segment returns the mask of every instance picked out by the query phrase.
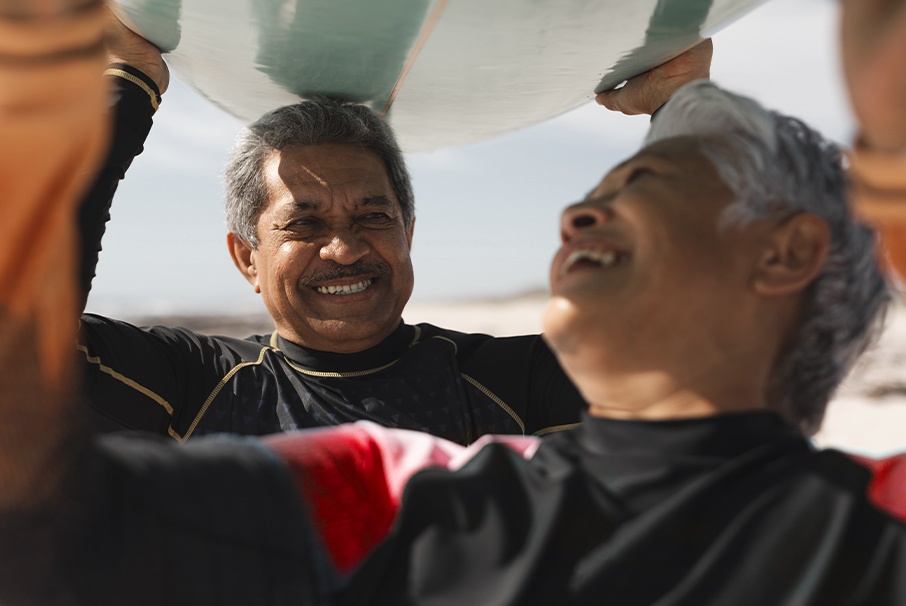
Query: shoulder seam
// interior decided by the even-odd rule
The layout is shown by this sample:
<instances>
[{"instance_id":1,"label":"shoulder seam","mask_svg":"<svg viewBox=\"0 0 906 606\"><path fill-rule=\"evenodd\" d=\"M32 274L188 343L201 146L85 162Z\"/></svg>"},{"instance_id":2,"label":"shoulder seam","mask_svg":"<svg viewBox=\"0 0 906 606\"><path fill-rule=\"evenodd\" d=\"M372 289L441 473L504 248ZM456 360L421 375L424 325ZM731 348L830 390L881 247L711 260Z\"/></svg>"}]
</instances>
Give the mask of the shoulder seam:
<instances>
[{"instance_id":1,"label":"shoulder seam","mask_svg":"<svg viewBox=\"0 0 906 606\"><path fill-rule=\"evenodd\" d=\"M474 386L514 419L522 431L522 434L525 435L525 426L522 420L516 412L500 398L489 389L472 377L464 373L461 373L462 378Z\"/></svg>"},{"instance_id":2,"label":"shoulder seam","mask_svg":"<svg viewBox=\"0 0 906 606\"><path fill-rule=\"evenodd\" d=\"M546 427L535 431L532 435L540 437L548 434L571 430L579 426L580 425L579 421L574 423L564 424Z\"/></svg>"},{"instance_id":3,"label":"shoulder seam","mask_svg":"<svg viewBox=\"0 0 906 606\"><path fill-rule=\"evenodd\" d=\"M84 353L87 362L96 365L100 371L147 397L163 408L172 421L168 424L167 432L169 436L178 441L180 440L179 434L173 429L172 422L174 411L171 404L159 394L118 372L103 363L99 357L91 355L86 346L80 343L76 343L76 348Z\"/></svg>"},{"instance_id":4,"label":"shoulder seam","mask_svg":"<svg viewBox=\"0 0 906 606\"><path fill-rule=\"evenodd\" d=\"M83 352L88 363L96 365L100 371L108 375L149 398L162 407L172 419L174 412L172 407L169 402L158 394L128 377L114 370L110 367L104 364L99 357L91 355L86 346L77 342L77 349Z\"/></svg>"},{"instance_id":5,"label":"shoulder seam","mask_svg":"<svg viewBox=\"0 0 906 606\"><path fill-rule=\"evenodd\" d=\"M190 437L205 414L210 405L222 389L233 377L238 371L246 367L259 365L263 362L265 354L272 348L266 346L260 350L258 359L253 362L246 362L236 365L222 378L209 395L196 415L186 432L183 436L176 436L179 442L183 443Z\"/></svg>"},{"instance_id":6,"label":"shoulder seam","mask_svg":"<svg viewBox=\"0 0 906 606\"><path fill-rule=\"evenodd\" d=\"M447 337L438 335L431 336L431 338L445 341L449 343L453 346L453 351L455 357L458 353L458 347L455 341Z\"/></svg>"}]
</instances>

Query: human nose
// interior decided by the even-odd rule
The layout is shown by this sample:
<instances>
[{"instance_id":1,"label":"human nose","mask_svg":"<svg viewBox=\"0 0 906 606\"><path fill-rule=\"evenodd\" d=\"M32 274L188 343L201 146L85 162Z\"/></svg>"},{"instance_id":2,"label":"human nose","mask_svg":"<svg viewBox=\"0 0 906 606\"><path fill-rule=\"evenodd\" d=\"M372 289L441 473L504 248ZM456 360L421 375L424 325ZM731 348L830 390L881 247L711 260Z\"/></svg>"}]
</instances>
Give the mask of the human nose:
<instances>
[{"instance_id":1,"label":"human nose","mask_svg":"<svg viewBox=\"0 0 906 606\"><path fill-rule=\"evenodd\" d=\"M584 229L600 226L609 221L611 217L611 211L608 205L598 201L586 201L571 205L564 210L561 217L561 242L566 243Z\"/></svg>"},{"instance_id":2,"label":"human nose","mask_svg":"<svg viewBox=\"0 0 906 606\"><path fill-rule=\"evenodd\" d=\"M330 241L322 246L320 250L320 257L324 260L331 260L339 264L346 265L351 265L366 255L368 251L368 246L360 237L351 230L344 230L346 231L336 233L331 237Z\"/></svg>"}]
</instances>

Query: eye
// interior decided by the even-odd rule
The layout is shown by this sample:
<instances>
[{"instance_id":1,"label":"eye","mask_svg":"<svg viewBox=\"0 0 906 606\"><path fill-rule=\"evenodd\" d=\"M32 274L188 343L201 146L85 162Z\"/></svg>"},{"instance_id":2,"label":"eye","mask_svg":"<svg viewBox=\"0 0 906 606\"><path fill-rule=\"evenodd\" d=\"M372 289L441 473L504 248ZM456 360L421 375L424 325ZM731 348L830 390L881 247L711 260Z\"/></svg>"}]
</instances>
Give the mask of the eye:
<instances>
[{"instance_id":1,"label":"eye","mask_svg":"<svg viewBox=\"0 0 906 606\"><path fill-rule=\"evenodd\" d=\"M287 222L284 228L287 231L306 236L311 235L319 231L323 225L323 222L319 219L315 217L299 217Z\"/></svg>"},{"instance_id":2,"label":"eye","mask_svg":"<svg viewBox=\"0 0 906 606\"><path fill-rule=\"evenodd\" d=\"M386 213L378 211L371 212L361 215L358 220L362 223L373 224L384 224L392 222L393 218Z\"/></svg>"},{"instance_id":3,"label":"eye","mask_svg":"<svg viewBox=\"0 0 906 606\"><path fill-rule=\"evenodd\" d=\"M293 228L306 228L314 226L318 221L316 219L309 217L300 218L294 219L288 223L288 227Z\"/></svg>"},{"instance_id":4,"label":"eye","mask_svg":"<svg viewBox=\"0 0 906 606\"><path fill-rule=\"evenodd\" d=\"M640 178L654 174L654 171L646 165L635 165L630 171L626 179L626 185L634 182Z\"/></svg>"}]
</instances>

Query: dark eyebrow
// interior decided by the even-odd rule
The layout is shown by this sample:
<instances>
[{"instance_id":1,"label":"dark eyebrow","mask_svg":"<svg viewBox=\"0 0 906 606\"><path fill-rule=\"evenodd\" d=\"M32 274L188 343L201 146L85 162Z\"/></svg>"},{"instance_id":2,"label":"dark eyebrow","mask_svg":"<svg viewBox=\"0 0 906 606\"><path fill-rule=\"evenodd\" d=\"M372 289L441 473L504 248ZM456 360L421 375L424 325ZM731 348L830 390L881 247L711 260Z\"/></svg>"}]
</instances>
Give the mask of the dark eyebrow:
<instances>
[{"instance_id":1,"label":"dark eyebrow","mask_svg":"<svg viewBox=\"0 0 906 606\"><path fill-rule=\"evenodd\" d=\"M396 206L394 202L384 195L377 195L373 196L368 196L362 199L358 204L359 207L381 208L391 208ZM293 199L291 207L294 212L307 212L316 211L322 206L319 202L307 199Z\"/></svg>"},{"instance_id":2,"label":"dark eyebrow","mask_svg":"<svg viewBox=\"0 0 906 606\"><path fill-rule=\"evenodd\" d=\"M311 211L316 210L321 206L317 202L309 200L301 200L293 199L292 206L293 210L300 211Z\"/></svg>"},{"instance_id":3,"label":"dark eyebrow","mask_svg":"<svg viewBox=\"0 0 906 606\"><path fill-rule=\"evenodd\" d=\"M370 196L363 199L359 204L360 206L367 207L374 207L381 208L394 207L395 203L386 196L382 195L375 196Z\"/></svg>"}]
</instances>

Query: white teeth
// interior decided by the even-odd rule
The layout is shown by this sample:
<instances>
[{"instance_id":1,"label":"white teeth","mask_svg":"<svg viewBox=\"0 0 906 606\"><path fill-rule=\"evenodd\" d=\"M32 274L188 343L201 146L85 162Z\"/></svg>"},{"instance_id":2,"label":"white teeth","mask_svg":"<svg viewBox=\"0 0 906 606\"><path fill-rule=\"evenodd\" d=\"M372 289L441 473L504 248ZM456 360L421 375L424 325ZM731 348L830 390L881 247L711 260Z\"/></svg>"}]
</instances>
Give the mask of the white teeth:
<instances>
[{"instance_id":1,"label":"white teeth","mask_svg":"<svg viewBox=\"0 0 906 606\"><path fill-rule=\"evenodd\" d=\"M373 281L369 279L351 285L333 286L333 285L316 287L317 292L324 294L346 295L361 292L365 290L372 285Z\"/></svg>"},{"instance_id":2,"label":"white teeth","mask_svg":"<svg viewBox=\"0 0 906 606\"><path fill-rule=\"evenodd\" d=\"M618 256L616 252L612 251L578 250L571 253L561 267L560 276L566 275L575 263L581 260L588 260L597 263L603 267L607 267L615 265L618 260Z\"/></svg>"}]
</instances>

